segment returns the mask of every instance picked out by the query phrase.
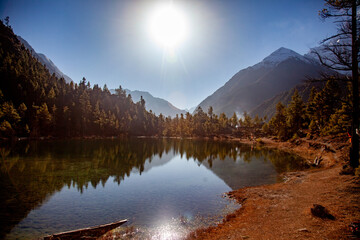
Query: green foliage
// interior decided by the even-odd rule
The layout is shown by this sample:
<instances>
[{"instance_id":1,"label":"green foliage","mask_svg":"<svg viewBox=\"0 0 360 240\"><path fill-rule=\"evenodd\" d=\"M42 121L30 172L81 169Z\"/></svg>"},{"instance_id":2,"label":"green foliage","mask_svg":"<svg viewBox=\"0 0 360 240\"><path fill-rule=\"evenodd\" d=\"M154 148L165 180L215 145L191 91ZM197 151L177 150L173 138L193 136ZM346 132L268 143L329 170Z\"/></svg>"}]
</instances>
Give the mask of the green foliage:
<instances>
[{"instance_id":1,"label":"green foliage","mask_svg":"<svg viewBox=\"0 0 360 240\"><path fill-rule=\"evenodd\" d=\"M1 23L0 28L0 109L1 137L20 136L26 136L30 132L33 137L46 136L65 136L69 137L97 135L102 136L113 136L125 134L138 135L156 135L158 130L158 120L155 115L146 111L144 99L138 105L132 101L131 96L126 96L125 91L120 88L116 90L117 94L111 95L106 85L102 89L95 85L92 89L89 82L84 78L77 84L72 83L67 84L63 78L59 79L53 74L49 74L49 71L22 46L10 28Z\"/></svg>"},{"instance_id":2,"label":"green foliage","mask_svg":"<svg viewBox=\"0 0 360 240\"><path fill-rule=\"evenodd\" d=\"M264 123L264 125L262 127L262 131L266 134L271 134L269 124L268 123Z\"/></svg>"},{"instance_id":3,"label":"green foliage","mask_svg":"<svg viewBox=\"0 0 360 240\"><path fill-rule=\"evenodd\" d=\"M0 105L0 136L3 137L11 137L15 134L18 127L18 123L20 122L21 118L11 102L6 102Z\"/></svg>"},{"instance_id":4,"label":"green foliage","mask_svg":"<svg viewBox=\"0 0 360 240\"><path fill-rule=\"evenodd\" d=\"M322 135L322 136L338 134L348 131L351 121L351 99L350 88L345 88L337 83L336 80L330 77L323 88L318 90L312 88L310 96L306 104L303 102L297 90L295 89L292 99L287 108L280 103L278 103L276 115L270 120L268 125L264 125L263 128L264 133L268 134L275 135L284 140L298 137L305 134L309 137L316 135Z\"/></svg>"},{"instance_id":5,"label":"green foliage","mask_svg":"<svg viewBox=\"0 0 360 240\"><path fill-rule=\"evenodd\" d=\"M230 120L230 123L231 127L235 128L237 126L238 122L238 118L235 112L234 112Z\"/></svg>"},{"instance_id":6,"label":"green foliage","mask_svg":"<svg viewBox=\"0 0 360 240\"><path fill-rule=\"evenodd\" d=\"M269 130L270 134L278 136L281 139L285 139L289 136L287 136L286 116L286 109L284 105L280 102L279 102L276 107L276 112L274 116L269 122Z\"/></svg>"},{"instance_id":7,"label":"green foliage","mask_svg":"<svg viewBox=\"0 0 360 240\"><path fill-rule=\"evenodd\" d=\"M245 111L243 114L244 115L243 117L242 126L247 127L252 127L253 125L252 119L251 118L249 114Z\"/></svg>"},{"instance_id":8,"label":"green foliage","mask_svg":"<svg viewBox=\"0 0 360 240\"><path fill-rule=\"evenodd\" d=\"M296 88L295 91L292 97L292 99L286 111L286 123L288 135L291 136L298 133L305 121L304 122L305 116L305 107L303 102Z\"/></svg>"},{"instance_id":9,"label":"green foliage","mask_svg":"<svg viewBox=\"0 0 360 240\"><path fill-rule=\"evenodd\" d=\"M11 125L8 121L5 120L0 123L0 131L2 136L5 137L9 137L13 135L14 134L14 130Z\"/></svg>"}]
</instances>

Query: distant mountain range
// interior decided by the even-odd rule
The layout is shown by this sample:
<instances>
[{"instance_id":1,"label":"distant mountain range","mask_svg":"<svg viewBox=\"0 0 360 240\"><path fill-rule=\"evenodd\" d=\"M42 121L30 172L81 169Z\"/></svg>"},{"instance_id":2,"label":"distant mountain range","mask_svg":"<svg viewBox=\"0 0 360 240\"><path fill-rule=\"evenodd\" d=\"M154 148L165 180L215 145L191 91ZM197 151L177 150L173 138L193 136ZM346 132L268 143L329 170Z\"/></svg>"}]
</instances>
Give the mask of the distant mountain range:
<instances>
[{"instance_id":1,"label":"distant mountain range","mask_svg":"<svg viewBox=\"0 0 360 240\"><path fill-rule=\"evenodd\" d=\"M188 112L193 113L195 109L199 106L206 112L211 105L213 107L214 113L219 114L223 112L229 117L235 112L240 116L245 110L252 116L258 115L262 117L266 115L269 119L275 113L276 104L280 101L286 105L290 102L295 86L305 102L310 94L311 85L303 83L309 78L315 78L320 76L320 73L334 73L318 63L316 55L310 53L301 55L292 50L282 47L265 57L261 62L247 68L241 70L237 73L219 89L205 99L196 107L184 110L177 108L167 101L163 99L152 96L149 92L125 89L127 94L131 94L133 101L138 102L142 96L145 101L145 106L148 111L151 111L157 115L161 114L172 117ZM36 52L26 40L19 36L16 36L19 40L26 48L30 50L33 56L46 66L51 74L53 73L59 78L63 77L68 84L72 79L65 74L48 58L44 54ZM116 90L109 90L114 94ZM322 49L318 47L317 50Z\"/></svg>"},{"instance_id":2,"label":"distant mountain range","mask_svg":"<svg viewBox=\"0 0 360 240\"><path fill-rule=\"evenodd\" d=\"M169 102L161 98L159 98L152 96L149 92L141 91L136 90L132 91L128 89L125 89L127 95L130 94L134 102L139 102L142 96L145 101L145 108L149 111L151 110L154 114L159 115L160 115L160 113L166 117L168 116L175 117L177 113L178 114L180 118L180 114L186 114L186 111L175 107ZM115 90L111 88L110 92L115 95Z\"/></svg>"},{"instance_id":3,"label":"distant mountain range","mask_svg":"<svg viewBox=\"0 0 360 240\"><path fill-rule=\"evenodd\" d=\"M290 90L296 86L303 83L310 77L315 78L320 76L320 73L325 72L329 73L328 69L320 65L318 61L308 54L303 56L289 49L282 47L275 51L259 63L238 72L223 86L217 90L199 104L205 112L211 105L216 114L224 113L230 116L235 112L241 115L244 111L251 112L256 112L260 115L265 115L258 106L262 104L267 100L279 94Z\"/></svg>"},{"instance_id":4,"label":"distant mountain range","mask_svg":"<svg viewBox=\"0 0 360 240\"><path fill-rule=\"evenodd\" d=\"M69 83L73 80L65 74L60 70L58 68L52 61L43 54L41 53L37 53L27 41L20 36L17 36L17 37L22 44L31 52L34 57L38 59L38 61L45 65L51 74L55 73L55 76L59 78L63 77L66 82Z\"/></svg>"},{"instance_id":5,"label":"distant mountain range","mask_svg":"<svg viewBox=\"0 0 360 240\"><path fill-rule=\"evenodd\" d=\"M138 90L133 91L125 89L127 94L131 94L133 101L136 102L140 101L142 95L146 103L145 106L148 111L150 110L158 116L161 112L164 116L168 116L175 117L177 113L180 116L181 113L186 114L187 111L179 109L174 106L169 102L163 99L159 98L153 97L150 93L142 91L136 91ZM55 73L55 75L59 78L63 77L68 84L73 80L65 74L45 55L41 53L37 53L27 41L20 36L17 36L20 42L31 52L34 57L38 59L38 61L45 65L51 74ZM114 94L116 90L110 90L110 92Z\"/></svg>"},{"instance_id":6,"label":"distant mountain range","mask_svg":"<svg viewBox=\"0 0 360 240\"><path fill-rule=\"evenodd\" d=\"M188 109L184 109L185 111L191 113L189 114L193 114L194 110L195 112L196 107L197 106L193 107L192 107Z\"/></svg>"}]
</instances>

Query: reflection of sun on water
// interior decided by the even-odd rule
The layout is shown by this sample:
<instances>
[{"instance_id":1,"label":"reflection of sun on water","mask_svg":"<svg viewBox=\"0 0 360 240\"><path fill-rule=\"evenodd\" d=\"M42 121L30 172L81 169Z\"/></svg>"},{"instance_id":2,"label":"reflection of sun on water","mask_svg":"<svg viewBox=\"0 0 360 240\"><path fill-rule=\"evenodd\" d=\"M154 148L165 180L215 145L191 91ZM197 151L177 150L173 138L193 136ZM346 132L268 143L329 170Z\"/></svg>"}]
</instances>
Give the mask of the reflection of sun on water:
<instances>
[{"instance_id":1,"label":"reflection of sun on water","mask_svg":"<svg viewBox=\"0 0 360 240\"><path fill-rule=\"evenodd\" d=\"M210 215L206 216L202 215L194 215L188 212L175 218L174 217L170 218L166 217L163 219L157 222L152 226L144 227L146 226L140 226L136 227L132 225L125 227L120 227L106 234L101 240L114 239L141 240L182 240L186 238L190 234L194 231L198 229L216 225L222 221L226 215L235 211L240 207L235 201L228 198L227 196L223 195L223 197L229 201L228 205L217 214L215 215ZM156 221L157 218L155 216L154 221Z\"/></svg>"},{"instance_id":2,"label":"reflection of sun on water","mask_svg":"<svg viewBox=\"0 0 360 240\"><path fill-rule=\"evenodd\" d=\"M183 231L186 229L180 227L180 226L168 224L169 225L164 225L156 229L156 233L153 235L151 239L156 240L163 240L174 239L172 240L179 239L183 239L186 234L187 233Z\"/></svg>"}]
</instances>

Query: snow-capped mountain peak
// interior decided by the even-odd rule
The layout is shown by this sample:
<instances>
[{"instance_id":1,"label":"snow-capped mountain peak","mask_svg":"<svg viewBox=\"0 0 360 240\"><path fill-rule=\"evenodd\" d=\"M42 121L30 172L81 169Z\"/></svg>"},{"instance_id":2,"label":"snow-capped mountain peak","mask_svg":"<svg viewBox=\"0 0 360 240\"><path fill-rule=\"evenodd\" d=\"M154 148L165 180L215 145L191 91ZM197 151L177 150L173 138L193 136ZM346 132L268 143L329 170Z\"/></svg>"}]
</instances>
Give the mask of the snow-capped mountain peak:
<instances>
[{"instance_id":1,"label":"snow-capped mountain peak","mask_svg":"<svg viewBox=\"0 0 360 240\"><path fill-rule=\"evenodd\" d=\"M330 71L313 60L297 53L289 49L283 48L279 48L257 64L239 71L227 82L199 104L203 109L207 109L211 106L216 114L225 113L228 117L232 116L234 112L242 113L245 111L250 111L263 102L282 92L288 91L297 85L303 83L308 77L315 78L319 78L321 72L328 72Z\"/></svg>"},{"instance_id":2,"label":"snow-capped mountain peak","mask_svg":"<svg viewBox=\"0 0 360 240\"><path fill-rule=\"evenodd\" d=\"M309 62L309 59L290 49L289 49L282 47L272 53L268 56L264 58L261 62L253 66L254 67L256 68L261 67L273 67L282 62L288 59L293 58L294 58L301 61L308 62Z\"/></svg>"},{"instance_id":3,"label":"snow-capped mountain peak","mask_svg":"<svg viewBox=\"0 0 360 240\"><path fill-rule=\"evenodd\" d=\"M304 57L294 51L283 47L282 47L278 49L265 58L264 58L262 62L270 64L276 64L281 62L289 58L297 58L301 59Z\"/></svg>"}]
</instances>

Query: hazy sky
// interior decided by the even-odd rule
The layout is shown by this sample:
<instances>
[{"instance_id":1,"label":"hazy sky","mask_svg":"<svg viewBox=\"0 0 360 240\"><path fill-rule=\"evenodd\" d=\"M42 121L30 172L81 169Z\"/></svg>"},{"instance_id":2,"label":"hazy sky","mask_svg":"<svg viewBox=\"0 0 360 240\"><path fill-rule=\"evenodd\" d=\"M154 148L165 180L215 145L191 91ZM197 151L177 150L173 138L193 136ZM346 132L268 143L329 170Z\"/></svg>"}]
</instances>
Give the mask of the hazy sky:
<instances>
[{"instance_id":1,"label":"hazy sky","mask_svg":"<svg viewBox=\"0 0 360 240\"><path fill-rule=\"evenodd\" d=\"M0 19L10 16L10 24L16 34L22 36L38 53L43 53L49 58L66 74L78 83L84 76L92 84L107 85L110 90L119 86L133 90L149 91L154 96L164 98L180 108L189 108L195 106L221 86L240 70L256 63L280 47L287 47L301 54L308 52L310 47L318 45L319 41L335 31L335 25L330 21L322 22L317 12L325 6L323 0L247 0L193 0L173 1L174 8L179 9L187 26L187 38L170 54L149 35L149 22L154 11L162 4L170 2L166 0L60 0L0 0Z\"/></svg>"}]
</instances>

